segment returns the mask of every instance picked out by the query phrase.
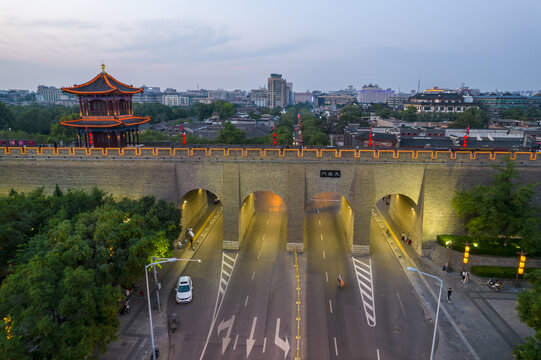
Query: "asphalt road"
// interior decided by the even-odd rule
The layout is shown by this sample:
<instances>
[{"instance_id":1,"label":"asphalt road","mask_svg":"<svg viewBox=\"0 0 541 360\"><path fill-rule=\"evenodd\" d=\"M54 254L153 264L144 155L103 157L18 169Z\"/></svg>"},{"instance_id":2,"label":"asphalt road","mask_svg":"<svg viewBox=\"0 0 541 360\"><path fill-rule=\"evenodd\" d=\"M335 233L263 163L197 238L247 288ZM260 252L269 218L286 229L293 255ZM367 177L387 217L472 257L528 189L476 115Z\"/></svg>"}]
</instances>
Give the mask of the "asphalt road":
<instances>
[{"instance_id":1,"label":"asphalt road","mask_svg":"<svg viewBox=\"0 0 541 360\"><path fill-rule=\"evenodd\" d=\"M181 327L171 337L170 359L293 359L295 354L293 350L294 332L296 328L294 309L295 303L294 265L292 254L286 254L286 218L285 207L275 206L269 209L265 204L272 202L268 194L258 194L255 207L256 212L254 218L247 231L246 238L238 252L221 251L218 238L221 234L221 228L215 228L198 250L195 257L202 259L202 264L190 264L183 274L191 276L194 284L194 298L190 304L176 304L173 291L169 300L169 312L176 308L181 317Z\"/></svg>"},{"instance_id":2,"label":"asphalt road","mask_svg":"<svg viewBox=\"0 0 541 360\"><path fill-rule=\"evenodd\" d=\"M339 208L339 202L316 202L307 212L306 224L307 244L306 251L308 259L307 280L307 351L309 359L428 359L430 350L433 326L425 317L423 310L415 293L383 237L373 228L371 232L371 255L352 258L346 250L345 238L337 216ZM337 277L339 273L344 276L346 284L345 288L338 288Z\"/></svg>"}]
</instances>

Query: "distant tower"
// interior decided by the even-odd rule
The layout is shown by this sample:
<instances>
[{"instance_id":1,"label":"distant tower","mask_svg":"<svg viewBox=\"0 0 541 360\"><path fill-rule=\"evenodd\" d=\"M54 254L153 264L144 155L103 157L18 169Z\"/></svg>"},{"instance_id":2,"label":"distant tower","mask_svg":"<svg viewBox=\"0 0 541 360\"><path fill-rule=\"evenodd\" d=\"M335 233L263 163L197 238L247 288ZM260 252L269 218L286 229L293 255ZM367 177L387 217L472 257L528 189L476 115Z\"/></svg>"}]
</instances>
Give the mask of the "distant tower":
<instances>
[{"instance_id":1,"label":"distant tower","mask_svg":"<svg viewBox=\"0 0 541 360\"><path fill-rule=\"evenodd\" d=\"M139 125L151 121L149 117L133 116L132 96L142 92L144 88L138 88L120 82L107 73L102 63L100 73L91 80L82 84L71 87L63 87L62 91L75 95L79 98L81 118L72 120L60 121L61 125L77 129L77 139L79 147L117 147L134 146L139 144Z\"/></svg>"},{"instance_id":2,"label":"distant tower","mask_svg":"<svg viewBox=\"0 0 541 360\"><path fill-rule=\"evenodd\" d=\"M418 83L417 93L420 93L420 80L419 78Z\"/></svg>"}]
</instances>

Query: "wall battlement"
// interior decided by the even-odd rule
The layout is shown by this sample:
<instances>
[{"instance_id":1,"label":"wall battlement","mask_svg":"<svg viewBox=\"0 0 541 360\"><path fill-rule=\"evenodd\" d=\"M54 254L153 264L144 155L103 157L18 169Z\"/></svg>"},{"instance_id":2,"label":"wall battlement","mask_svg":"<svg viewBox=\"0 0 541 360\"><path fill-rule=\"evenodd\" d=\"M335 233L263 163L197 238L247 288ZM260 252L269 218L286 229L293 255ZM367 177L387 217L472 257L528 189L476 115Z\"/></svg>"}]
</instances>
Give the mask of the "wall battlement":
<instances>
[{"instance_id":1,"label":"wall battlement","mask_svg":"<svg viewBox=\"0 0 541 360\"><path fill-rule=\"evenodd\" d=\"M68 159L87 158L98 159L102 158L131 160L136 159L150 160L155 159L174 159L241 160L303 160L347 161L356 162L373 161L406 162L410 161L435 162L469 162L476 163L489 161L497 163L507 159L535 164L541 164L541 156L538 157L536 152L504 151L473 151L468 150L460 151L385 149L316 149L264 148L166 148L107 148L43 147L0 147L0 157L17 158L43 158Z\"/></svg>"}]
</instances>

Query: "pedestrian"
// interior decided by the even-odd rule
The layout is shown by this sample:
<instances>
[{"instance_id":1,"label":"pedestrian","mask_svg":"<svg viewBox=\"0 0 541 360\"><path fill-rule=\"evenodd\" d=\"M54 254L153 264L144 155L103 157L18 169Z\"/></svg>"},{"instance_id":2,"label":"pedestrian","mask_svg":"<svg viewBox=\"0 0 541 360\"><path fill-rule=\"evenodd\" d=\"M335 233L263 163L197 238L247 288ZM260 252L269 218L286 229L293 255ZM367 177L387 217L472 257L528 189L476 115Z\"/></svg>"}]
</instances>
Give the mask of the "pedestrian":
<instances>
[{"instance_id":1,"label":"pedestrian","mask_svg":"<svg viewBox=\"0 0 541 360\"><path fill-rule=\"evenodd\" d=\"M449 303L452 301L450 300L451 298L452 291L451 287L449 287L447 293L447 299Z\"/></svg>"},{"instance_id":2,"label":"pedestrian","mask_svg":"<svg viewBox=\"0 0 541 360\"><path fill-rule=\"evenodd\" d=\"M463 283L465 283L466 276L466 272L464 271L463 270L461 274L462 282Z\"/></svg>"},{"instance_id":3,"label":"pedestrian","mask_svg":"<svg viewBox=\"0 0 541 360\"><path fill-rule=\"evenodd\" d=\"M468 272L466 272L465 277L465 283L467 283L469 281L470 273Z\"/></svg>"},{"instance_id":4,"label":"pedestrian","mask_svg":"<svg viewBox=\"0 0 541 360\"><path fill-rule=\"evenodd\" d=\"M189 228L189 237L190 245L193 251L194 249L193 244L194 236L195 236L193 232L193 229L191 228Z\"/></svg>"}]
</instances>

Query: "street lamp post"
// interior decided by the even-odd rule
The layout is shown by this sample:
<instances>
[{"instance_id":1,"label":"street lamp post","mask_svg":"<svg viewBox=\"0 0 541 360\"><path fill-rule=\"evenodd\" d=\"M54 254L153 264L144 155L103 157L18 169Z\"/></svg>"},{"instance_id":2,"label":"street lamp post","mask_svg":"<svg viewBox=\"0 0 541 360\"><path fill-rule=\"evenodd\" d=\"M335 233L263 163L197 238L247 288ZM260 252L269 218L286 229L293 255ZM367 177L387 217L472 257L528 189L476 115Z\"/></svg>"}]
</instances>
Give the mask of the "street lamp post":
<instances>
[{"instance_id":1,"label":"street lamp post","mask_svg":"<svg viewBox=\"0 0 541 360\"><path fill-rule=\"evenodd\" d=\"M148 305L149 316L150 328L151 339L152 351L152 359L156 360L156 350L154 341L153 328L151 309L150 296L148 276L148 267L153 266L160 264L169 262L184 261L195 261L200 263L202 261L199 259L189 259L167 258L162 261L155 262L145 265L145 270L146 286Z\"/></svg>"},{"instance_id":2,"label":"street lamp post","mask_svg":"<svg viewBox=\"0 0 541 360\"><path fill-rule=\"evenodd\" d=\"M438 277L418 270L412 267L407 267L407 270L419 273L433 278L438 280L440 283L440 289L438 299L436 317L435 321L433 337L431 353L430 360L433 360L435 344L437 327L439 312L441 296L443 283L443 280Z\"/></svg>"}]
</instances>

